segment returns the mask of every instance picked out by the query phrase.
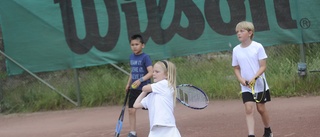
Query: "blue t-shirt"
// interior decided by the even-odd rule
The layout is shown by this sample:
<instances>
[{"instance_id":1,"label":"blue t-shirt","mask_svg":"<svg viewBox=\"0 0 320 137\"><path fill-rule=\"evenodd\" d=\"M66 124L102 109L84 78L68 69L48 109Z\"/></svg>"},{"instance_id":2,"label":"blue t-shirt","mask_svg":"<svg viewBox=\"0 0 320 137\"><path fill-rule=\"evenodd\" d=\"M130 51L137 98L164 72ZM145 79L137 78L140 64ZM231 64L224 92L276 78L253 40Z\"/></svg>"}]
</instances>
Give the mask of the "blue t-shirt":
<instances>
[{"instance_id":1,"label":"blue t-shirt","mask_svg":"<svg viewBox=\"0 0 320 137\"><path fill-rule=\"evenodd\" d=\"M147 67L152 66L152 62L148 54L143 53L139 55L135 55L134 53L130 55L130 59L131 73L131 78L132 82L133 82L142 77L148 73ZM149 79L141 83L139 87L136 89L141 90L143 86L148 84L151 83L151 80Z\"/></svg>"}]
</instances>

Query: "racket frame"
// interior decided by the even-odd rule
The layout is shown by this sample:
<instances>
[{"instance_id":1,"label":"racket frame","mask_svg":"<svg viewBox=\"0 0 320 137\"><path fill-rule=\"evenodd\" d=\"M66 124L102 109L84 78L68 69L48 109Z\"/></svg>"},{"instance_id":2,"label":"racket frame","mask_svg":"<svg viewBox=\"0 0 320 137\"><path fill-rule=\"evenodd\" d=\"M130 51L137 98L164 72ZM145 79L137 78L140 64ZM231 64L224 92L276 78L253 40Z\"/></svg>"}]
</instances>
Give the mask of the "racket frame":
<instances>
[{"instance_id":1,"label":"racket frame","mask_svg":"<svg viewBox=\"0 0 320 137\"><path fill-rule=\"evenodd\" d=\"M189 108L199 110L203 109L207 107L209 103L209 99L205 92L199 88L190 84L181 84L177 86L177 90L180 90L179 87L189 87L193 88L197 90L201 93L203 94L206 99L206 105L205 105L202 107L195 107L191 106L186 102L177 97L176 98L180 103Z\"/></svg>"},{"instance_id":2,"label":"racket frame","mask_svg":"<svg viewBox=\"0 0 320 137\"><path fill-rule=\"evenodd\" d=\"M265 78L261 77L263 76L259 76L257 77L256 77L254 81L250 83L247 81L246 80L246 84L250 86L252 95L253 95L253 100L254 98L255 102L260 103L264 98L265 100L266 87L266 83ZM256 81L258 78L261 78L263 82L263 92L259 101L258 97L258 93L255 93L254 89Z\"/></svg>"},{"instance_id":3,"label":"racket frame","mask_svg":"<svg viewBox=\"0 0 320 137\"><path fill-rule=\"evenodd\" d=\"M118 119L118 120L115 130L115 135L113 136L118 137L120 136L120 133L122 129L123 122L125 110L127 102L129 95L130 90L128 91L127 91L124 102L120 115Z\"/></svg>"}]
</instances>

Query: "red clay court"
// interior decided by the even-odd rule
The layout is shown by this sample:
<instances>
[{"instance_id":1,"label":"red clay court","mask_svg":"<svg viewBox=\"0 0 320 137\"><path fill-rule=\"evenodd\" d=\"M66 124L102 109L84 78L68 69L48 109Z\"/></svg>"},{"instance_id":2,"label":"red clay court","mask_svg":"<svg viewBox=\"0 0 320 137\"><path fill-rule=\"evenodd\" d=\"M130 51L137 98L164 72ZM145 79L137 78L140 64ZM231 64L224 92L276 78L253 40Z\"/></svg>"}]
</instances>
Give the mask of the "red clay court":
<instances>
[{"instance_id":1,"label":"red clay court","mask_svg":"<svg viewBox=\"0 0 320 137\"><path fill-rule=\"evenodd\" d=\"M113 137L116 124L122 106L109 106L103 107L59 111L47 112L41 112L25 114L20 114L0 115L0 137ZM247 137L247 131L243 105L241 99L237 100L228 100L218 101L212 100L207 108L203 110L192 110L178 103L175 111L177 126L181 133L182 137ZM271 127L273 131L274 137L320 137L320 96L311 97L307 97L277 98L273 98L271 102L267 104L271 120ZM138 137L147 137L149 128L148 115L148 111L143 110L139 110L137 114L138 115L137 124ZM256 112L256 137L262 136L263 132L263 126L257 111ZM129 130L127 110L121 137L126 137Z\"/></svg>"}]
</instances>

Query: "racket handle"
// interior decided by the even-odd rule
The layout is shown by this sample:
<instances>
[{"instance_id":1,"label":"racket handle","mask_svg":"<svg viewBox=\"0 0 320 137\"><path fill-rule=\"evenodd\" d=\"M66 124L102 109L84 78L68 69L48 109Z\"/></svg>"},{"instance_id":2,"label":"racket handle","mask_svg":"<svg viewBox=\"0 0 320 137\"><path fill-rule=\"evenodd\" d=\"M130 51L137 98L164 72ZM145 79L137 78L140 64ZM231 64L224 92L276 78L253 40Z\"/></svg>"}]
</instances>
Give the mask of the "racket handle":
<instances>
[{"instance_id":1,"label":"racket handle","mask_svg":"<svg viewBox=\"0 0 320 137\"><path fill-rule=\"evenodd\" d=\"M250 85L249 84L249 82L247 81L245 81L246 86Z\"/></svg>"}]
</instances>

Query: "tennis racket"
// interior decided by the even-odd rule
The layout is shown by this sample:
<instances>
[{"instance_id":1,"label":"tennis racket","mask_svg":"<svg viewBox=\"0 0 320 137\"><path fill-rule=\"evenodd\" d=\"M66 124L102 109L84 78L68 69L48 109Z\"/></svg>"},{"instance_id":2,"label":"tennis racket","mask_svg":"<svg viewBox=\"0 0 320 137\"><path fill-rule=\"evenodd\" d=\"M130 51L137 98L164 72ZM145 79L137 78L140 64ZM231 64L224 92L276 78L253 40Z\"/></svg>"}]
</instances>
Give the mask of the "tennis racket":
<instances>
[{"instance_id":1,"label":"tennis racket","mask_svg":"<svg viewBox=\"0 0 320 137\"><path fill-rule=\"evenodd\" d=\"M247 80L246 83L247 86L248 84L251 89L251 92L255 101L258 103L264 100L265 102L266 100L266 96L265 98L266 92L266 83L265 79L261 76L259 76L255 78L254 81L250 82L250 84ZM260 87L263 86L263 90L261 94L255 92L255 86L256 86L259 85Z\"/></svg>"},{"instance_id":2,"label":"tennis racket","mask_svg":"<svg viewBox=\"0 0 320 137\"><path fill-rule=\"evenodd\" d=\"M203 109L207 107L209 102L208 96L207 96L205 92L201 90L201 89L189 84L182 84L177 86L177 95L176 99L181 103L186 106L192 109Z\"/></svg>"},{"instance_id":3,"label":"tennis racket","mask_svg":"<svg viewBox=\"0 0 320 137\"><path fill-rule=\"evenodd\" d=\"M115 133L115 137L119 137L120 133L122 129L122 127L124 116L126 106L128 97L130 91L129 90L126 94L126 95L123 107L122 108L118 121L116 126Z\"/></svg>"}]
</instances>

